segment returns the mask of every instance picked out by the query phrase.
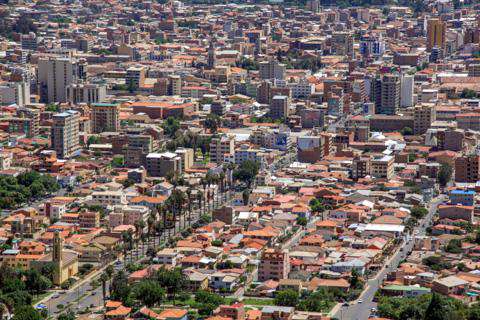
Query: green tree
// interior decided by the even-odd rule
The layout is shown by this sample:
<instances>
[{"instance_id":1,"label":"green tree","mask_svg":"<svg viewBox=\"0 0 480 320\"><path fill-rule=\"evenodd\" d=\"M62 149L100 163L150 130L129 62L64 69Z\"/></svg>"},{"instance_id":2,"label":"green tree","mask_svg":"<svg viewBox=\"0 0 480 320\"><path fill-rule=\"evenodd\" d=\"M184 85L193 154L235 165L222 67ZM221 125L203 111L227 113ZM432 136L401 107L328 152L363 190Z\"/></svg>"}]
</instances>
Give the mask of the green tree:
<instances>
[{"instance_id":1,"label":"green tree","mask_svg":"<svg viewBox=\"0 0 480 320\"><path fill-rule=\"evenodd\" d=\"M110 290L110 297L114 300L122 301L124 304L129 305L131 301L130 302L131 287L128 283L128 278L125 272L121 270L113 277Z\"/></svg>"},{"instance_id":2,"label":"green tree","mask_svg":"<svg viewBox=\"0 0 480 320\"><path fill-rule=\"evenodd\" d=\"M176 118L172 117L168 117L162 124L162 128L163 128L166 135L171 138L174 138L177 131L179 130L180 126L180 121Z\"/></svg>"},{"instance_id":3,"label":"green tree","mask_svg":"<svg viewBox=\"0 0 480 320\"><path fill-rule=\"evenodd\" d=\"M316 198L312 199L311 199L309 203L310 208L313 213L320 213L324 211L325 211L325 207L320 199Z\"/></svg>"},{"instance_id":4,"label":"green tree","mask_svg":"<svg viewBox=\"0 0 480 320\"><path fill-rule=\"evenodd\" d=\"M460 96L461 98L466 99L473 99L477 98L477 94L475 90L470 89L466 88L464 88L461 93Z\"/></svg>"},{"instance_id":5,"label":"green tree","mask_svg":"<svg viewBox=\"0 0 480 320\"><path fill-rule=\"evenodd\" d=\"M338 299L332 294L328 291L324 289L320 290L312 293L305 298L301 300L297 307L300 310L312 312L328 312Z\"/></svg>"},{"instance_id":6,"label":"green tree","mask_svg":"<svg viewBox=\"0 0 480 320\"><path fill-rule=\"evenodd\" d=\"M224 303L224 298L217 294L203 290L199 290L195 295L195 300L199 305L198 304L199 313L202 315L209 315L220 305Z\"/></svg>"},{"instance_id":7,"label":"green tree","mask_svg":"<svg viewBox=\"0 0 480 320\"><path fill-rule=\"evenodd\" d=\"M441 186L446 186L450 180L451 180L453 171L451 166L448 164L442 164L438 174L438 181Z\"/></svg>"},{"instance_id":8,"label":"green tree","mask_svg":"<svg viewBox=\"0 0 480 320\"><path fill-rule=\"evenodd\" d=\"M13 320L41 320L43 319L40 313L33 308L33 307L29 305L25 305L17 308L15 308L14 315L12 319Z\"/></svg>"},{"instance_id":9,"label":"green tree","mask_svg":"<svg viewBox=\"0 0 480 320\"><path fill-rule=\"evenodd\" d=\"M352 289L358 289L362 287L362 282L359 275L358 271L356 269L352 269L350 278L349 282Z\"/></svg>"},{"instance_id":10,"label":"green tree","mask_svg":"<svg viewBox=\"0 0 480 320\"><path fill-rule=\"evenodd\" d=\"M135 184L135 183L136 182L131 179L125 179L122 183L123 187L126 188L127 188Z\"/></svg>"},{"instance_id":11,"label":"green tree","mask_svg":"<svg viewBox=\"0 0 480 320\"><path fill-rule=\"evenodd\" d=\"M248 160L246 161L245 161L240 165L238 169L233 172L233 177L237 180L244 181L249 187L253 181L258 173L260 168L258 162Z\"/></svg>"},{"instance_id":12,"label":"green tree","mask_svg":"<svg viewBox=\"0 0 480 320\"><path fill-rule=\"evenodd\" d=\"M60 315L59 314L58 320L74 320L76 319L75 314L71 311L67 311L69 312L63 313Z\"/></svg>"},{"instance_id":13,"label":"green tree","mask_svg":"<svg viewBox=\"0 0 480 320\"><path fill-rule=\"evenodd\" d=\"M448 251L446 252L457 254L462 252L461 244L461 240L459 239L451 239L448 243L446 247L445 246L445 251Z\"/></svg>"},{"instance_id":14,"label":"green tree","mask_svg":"<svg viewBox=\"0 0 480 320\"><path fill-rule=\"evenodd\" d=\"M249 202L250 192L250 190L249 189L245 189L242 193L242 197L243 205L247 206Z\"/></svg>"},{"instance_id":15,"label":"green tree","mask_svg":"<svg viewBox=\"0 0 480 320\"><path fill-rule=\"evenodd\" d=\"M433 293L430 303L426 310L424 320L448 320L452 319L450 316L451 312L449 307L450 307L446 300L442 298L442 296L436 293Z\"/></svg>"},{"instance_id":16,"label":"green tree","mask_svg":"<svg viewBox=\"0 0 480 320\"><path fill-rule=\"evenodd\" d=\"M162 302L165 296L165 291L156 281L150 280L144 280L135 285L133 290L135 298L140 301L148 307L153 307L153 306Z\"/></svg>"},{"instance_id":17,"label":"green tree","mask_svg":"<svg viewBox=\"0 0 480 320\"><path fill-rule=\"evenodd\" d=\"M297 306L297 305L299 301L299 293L296 291L290 289L286 289L288 290L279 291L276 293L274 301L275 301L275 305L284 306L288 306L293 307Z\"/></svg>"},{"instance_id":18,"label":"green tree","mask_svg":"<svg viewBox=\"0 0 480 320\"><path fill-rule=\"evenodd\" d=\"M92 144L98 144L100 140L98 136L93 135L91 136L87 139L87 146L90 146Z\"/></svg>"},{"instance_id":19,"label":"green tree","mask_svg":"<svg viewBox=\"0 0 480 320\"><path fill-rule=\"evenodd\" d=\"M156 279L162 287L165 287L170 297L172 298L175 305L175 298L177 294L183 290L186 286L186 279L180 268L176 268L171 270L169 270L162 268L156 273Z\"/></svg>"},{"instance_id":20,"label":"green tree","mask_svg":"<svg viewBox=\"0 0 480 320\"><path fill-rule=\"evenodd\" d=\"M204 123L204 127L207 129L209 129L211 133L216 133L218 128L221 126L221 119L218 115L214 114L209 114L206 119Z\"/></svg>"},{"instance_id":21,"label":"green tree","mask_svg":"<svg viewBox=\"0 0 480 320\"><path fill-rule=\"evenodd\" d=\"M468 311L468 315L467 320L480 320L480 306L479 304L475 304L471 306Z\"/></svg>"},{"instance_id":22,"label":"green tree","mask_svg":"<svg viewBox=\"0 0 480 320\"><path fill-rule=\"evenodd\" d=\"M406 136L411 135L413 135L413 129L409 127L404 127L401 131L402 135Z\"/></svg>"},{"instance_id":23,"label":"green tree","mask_svg":"<svg viewBox=\"0 0 480 320\"><path fill-rule=\"evenodd\" d=\"M40 272L43 276L47 277L50 281L53 281L53 277L55 269L55 265L53 262L49 262L51 263L44 264L41 269Z\"/></svg>"},{"instance_id":24,"label":"green tree","mask_svg":"<svg viewBox=\"0 0 480 320\"><path fill-rule=\"evenodd\" d=\"M428 214L428 210L426 208L418 206L416 206L411 209L411 216L415 218L416 219L421 219L427 215Z\"/></svg>"},{"instance_id":25,"label":"green tree","mask_svg":"<svg viewBox=\"0 0 480 320\"><path fill-rule=\"evenodd\" d=\"M52 284L50 280L35 269L31 269L25 272L25 283L27 290L36 294L39 294L45 291L50 288Z\"/></svg>"},{"instance_id":26,"label":"green tree","mask_svg":"<svg viewBox=\"0 0 480 320\"><path fill-rule=\"evenodd\" d=\"M296 222L298 225L302 226L306 226L308 222L307 218L303 217L299 217L301 216L297 217Z\"/></svg>"},{"instance_id":27,"label":"green tree","mask_svg":"<svg viewBox=\"0 0 480 320\"><path fill-rule=\"evenodd\" d=\"M124 160L123 156L116 156L115 158L114 156L111 162L111 166L114 168L120 168L124 166Z\"/></svg>"}]
</instances>

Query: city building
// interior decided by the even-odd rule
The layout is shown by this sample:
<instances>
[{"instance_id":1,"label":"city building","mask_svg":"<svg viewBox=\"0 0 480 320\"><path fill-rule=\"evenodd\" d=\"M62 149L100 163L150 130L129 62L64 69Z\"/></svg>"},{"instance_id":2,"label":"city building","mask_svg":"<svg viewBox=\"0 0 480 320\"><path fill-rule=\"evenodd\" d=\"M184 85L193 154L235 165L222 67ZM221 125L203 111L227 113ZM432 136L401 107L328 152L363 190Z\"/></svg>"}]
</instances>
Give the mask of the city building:
<instances>
[{"instance_id":1,"label":"city building","mask_svg":"<svg viewBox=\"0 0 480 320\"><path fill-rule=\"evenodd\" d=\"M51 144L52 148L56 153L58 158L64 159L69 158L76 154L80 150L79 137L79 125L80 115L78 111L70 110L53 115L53 123L51 133Z\"/></svg>"},{"instance_id":2,"label":"city building","mask_svg":"<svg viewBox=\"0 0 480 320\"><path fill-rule=\"evenodd\" d=\"M445 22L438 18L433 19L429 19L427 22L427 50L430 51L435 47L442 49L445 47L446 31L446 26Z\"/></svg>"},{"instance_id":3,"label":"city building","mask_svg":"<svg viewBox=\"0 0 480 320\"><path fill-rule=\"evenodd\" d=\"M427 132L431 125L436 119L436 113L434 104L427 104L425 103L420 105L416 105L414 108L414 126L413 130L415 135L423 134Z\"/></svg>"},{"instance_id":4,"label":"city building","mask_svg":"<svg viewBox=\"0 0 480 320\"><path fill-rule=\"evenodd\" d=\"M119 131L120 127L119 112L119 108L117 104L100 103L96 103L91 106L91 128L93 133L111 132L115 132Z\"/></svg>"},{"instance_id":5,"label":"city building","mask_svg":"<svg viewBox=\"0 0 480 320\"><path fill-rule=\"evenodd\" d=\"M69 58L49 57L51 58L43 58L38 61L38 78L39 90L41 101L48 103L63 102L67 102L67 87L75 83L76 83L78 75L78 65L76 60Z\"/></svg>"},{"instance_id":6,"label":"city building","mask_svg":"<svg viewBox=\"0 0 480 320\"><path fill-rule=\"evenodd\" d=\"M86 83L74 83L66 86L66 101L75 104L84 103L91 104L96 103L100 103L106 100L107 90L106 85L102 84Z\"/></svg>"},{"instance_id":7,"label":"city building","mask_svg":"<svg viewBox=\"0 0 480 320\"><path fill-rule=\"evenodd\" d=\"M282 64L275 60L270 60L268 61L264 61L259 63L259 74L261 79L266 80L272 80L276 79L280 80L284 80L285 76L286 68L284 64Z\"/></svg>"},{"instance_id":8,"label":"city building","mask_svg":"<svg viewBox=\"0 0 480 320\"><path fill-rule=\"evenodd\" d=\"M401 83L400 85L401 89L400 106L403 107L412 107L414 104L414 75L404 74L401 77Z\"/></svg>"},{"instance_id":9,"label":"city building","mask_svg":"<svg viewBox=\"0 0 480 320\"><path fill-rule=\"evenodd\" d=\"M380 105L376 105L376 113L378 114L395 115L400 105L400 79L398 75L389 74L382 77L380 91Z\"/></svg>"},{"instance_id":10,"label":"city building","mask_svg":"<svg viewBox=\"0 0 480 320\"><path fill-rule=\"evenodd\" d=\"M272 119L284 119L288 116L289 108L289 98L286 96L282 96L278 95L273 97L270 106L270 110L269 114Z\"/></svg>"},{"instance_id":11,"label":"city building","mask_svg":"<svg viewBox=\"0 0 480 320\"><path fill-rule=\"evenodd\" d=\"M0 83L0 105L10 105L15 104L19 106L24 106L30 104L31 100L30 99L30 86L29 82L25 81L15 82Z\"/></svg>"},{"instance_id":12,"label":"city building","mask_svg":"<svg viewBox=\"0 0 480 320\"><path fill-rule=\"evenodd\" d=\"M177 154L169 152L165 152L163 153L151 153L146 156L146 168L149 175L153 177L165 177L170 174L177 175L181 174L183 172L182 163L182 159Z\"/></svg>"},{"instance_id":13,"label":"city building","mask_svg":"<svg viewBox=\"0 0 480 320\"><path fill-rule=\"evenodd\" d=\"M279 281L279 280L288 278L288 274L290 270L290 259L287 251L279 249L266 249L262 254L258 271L258 280L261 281L274 280Z\"/></svg>"},{"instance_id":14,"label":"city building","mask_svg":"<svg viewBox=\"0 0 480 320\"><path fill-rule=\"evenodd\" d=\"M455 182L477 182L480 178L480 156L476 155L464 155L455 159Z\"/></svg>"},{"instance_id":15,"label":"city building","mask_svg":"<svg viewBox=\"0 0 480 320\"><path fill-rule=\"evenodd\" d=\"M473 206L475 202L475 198L476 192L472 190L466 190L456 189L450 191L449 196L450 203L454 205L460 204L464 206Z\"/></svg>"},{"instance_id":16,"label":"city building","mask_svg":"<svg viewBox=\"0 0 480 320\"><path fill-rule=\"evenodd\" d=\"M226 162L226 159L231 159L235 152L235 137L232 135L223 135L218 138L213 138L210 143L210 161L219 164Z\"/></svg>"},{"instance_id":17,"label":"city building","mask_svg":"<svg viewBox=\"0 0 480 320\"><path fill-rule=\"evenodd\" d=\"M352 178L355 179L360 179L365 177L370 174L371 170L371 159L368 157L356 157L353 159L352 166Z\"/></svg>"},{"instance_id":18,"label":"city building","mask_svg":"<svg viewBox=\"0 0 480 320\"><path fill-rule=\"evenodd\" d=\"M389 180L393 178L394 174L394 157L389 155L383 155L385 156L375 157L371 160L371 175L376 178L385 179Z\"/></svg>"},{"instance_id":19,"label":"city building","mask_svg":"<svg viewBox=\"0 0 480 320\"><path fill-rule=\"evenodd\" d=\"M125 82L128 87L134 90L137 90L145 85L145 69L142 67L131 67L127 69L126 73Z\"/></svg>"}]
</instances>

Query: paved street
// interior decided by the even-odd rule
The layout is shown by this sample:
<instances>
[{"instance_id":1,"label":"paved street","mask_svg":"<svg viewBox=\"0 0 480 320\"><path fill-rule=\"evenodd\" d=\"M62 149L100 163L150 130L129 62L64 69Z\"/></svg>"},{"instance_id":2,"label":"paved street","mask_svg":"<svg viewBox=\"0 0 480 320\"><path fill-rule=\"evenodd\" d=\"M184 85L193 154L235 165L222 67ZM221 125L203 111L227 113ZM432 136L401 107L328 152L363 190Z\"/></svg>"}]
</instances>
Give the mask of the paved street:
<instances>
[{"instance_id":1,"label":"paved street","mask_svg":"<svg viewBox=\"0 0 480 320\"><path fill-rule=\"evenodd\" d=\"M350 306L346 307L341 307L333 316L342 320L361 320L368 319L371 313L371 309L377 307L376 302L373 302L373 298L379 287L383 279L386 277L387 273L395 269L406 256L406 255L412 251L414 243L413 237L407 236L406 242L404 238L399 248L388 261L383 269L373 278L368 281L367 287L356 301L350 303ZM443 198L436 198L431 203L429 211L426 217L420 221L414 232L414 236L417 231L417 235L424 235L426 229L431 222L433 216L436 211L437 207L443 200ZM360 299L364 302L359 303Z\"/></svg>"},{"instance_id":2,"label":"paved street","mask_svg":"<svg viewBox=\"0 0 480 320\"><path fill-rule=\"evenodd\" d=\"M93 290L90 284L93 280L98 280L104 268L96 272L72 287L73 289L57 291L37 304L44 304L48 309L50 315L56 317L65 310L69 309L75 311L81 311L87 308L97 308L103 306L102 295L102 289L101 285ZM131 261L138 262L146 258L145 255L149 246L153 248L153 238L144 244L139 243L138 250L136 246L127 254L126 261L119 260L119 262L114 264L115 270L125 269L125 265ZM175 224L176 233L172 233L172 237L176 237L185 224L188 225L188 214L184 214ZM202 213L198 208L192 211L192 219L191 224L198 221ZM165 235L159 235L154 238L157 245L162 240L166 240L165 236L168 236L168 230ZM224 198L219 195L218 199L219 207L224 203ZM231 195L227 191L227 202L231 201Z\"/></svg>"}]
</instances>

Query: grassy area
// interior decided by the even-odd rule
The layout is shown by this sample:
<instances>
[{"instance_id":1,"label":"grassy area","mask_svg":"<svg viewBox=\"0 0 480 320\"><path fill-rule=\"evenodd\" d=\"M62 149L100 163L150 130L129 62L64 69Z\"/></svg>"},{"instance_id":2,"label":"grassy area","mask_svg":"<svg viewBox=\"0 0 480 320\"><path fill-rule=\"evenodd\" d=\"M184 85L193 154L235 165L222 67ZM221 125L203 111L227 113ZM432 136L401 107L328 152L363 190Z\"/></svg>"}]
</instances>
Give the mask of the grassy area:
<instances>
[{"instance_id":1,"label":"grassy area","mask_svg":"<svg viewBox=\"0 0 480 320\"><path fill-rule=\"evenodd\" d=\"M275 305L274 300L275 299L263 298L259 299L255 298L244 298L242 302L246 305L253 305L262 306L271 305Z\"/></svg>"},{"instance_id":2,"label":"grassy area","mask_svg":"<svg viewBox=\"0 0 480 320\"><path fill-rule=\"evenodd\" d=\"M47 292L43 293L34 297L33 297L32 301L32 305L35 305L36 304L43 299L48 296L52 294L51 292Z\"/></svg>"}]
</instances>

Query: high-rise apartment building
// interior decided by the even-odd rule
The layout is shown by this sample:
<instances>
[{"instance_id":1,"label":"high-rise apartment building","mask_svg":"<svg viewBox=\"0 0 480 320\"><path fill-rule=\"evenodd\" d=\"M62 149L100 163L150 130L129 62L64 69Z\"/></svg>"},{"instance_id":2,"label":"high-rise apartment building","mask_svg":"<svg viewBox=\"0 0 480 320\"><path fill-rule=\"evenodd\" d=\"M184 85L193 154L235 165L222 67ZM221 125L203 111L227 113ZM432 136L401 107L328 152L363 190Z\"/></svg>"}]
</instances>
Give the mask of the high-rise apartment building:
<instances>
[{"instance_id":1,"label":"high-rise apartment building","mask_svg":"<svg viewBox=\"0 0 480 320\"><path fill-rule=\"evenodd\" d=\"M153 139L151 135L143 134L127 134L127 145L124 151L125 166L129 167L133 167L146 166L146 156L153 151Z\"/></svg>"},{"instance_id":2,"label":"high-rise apartment building","mask_svg":"<svg viewBox=\"0 0 480 320\"><path fill-rule=\"evenodd\" d=\"M168 152L162 153L151 153L146 156L146 161L147 171L150 176L157 177L164 177L170 174L178 175L183 172L182 161L181 157L174 153Z\"/></svg>"},{"instance_id":3,"label":"high-rise apartment building","mask_svg":"<svg viewBox=\"0 0 480 320\"><path fill-rule=\"evenodd\" d=\"M261 79L266 80L270 79L271 80L275 79L280 80L284 80L285 76L286 66L274 60L269 60L271 61L264 61L259 63L259 74Z\"/></svg>"},{"instance_id":4,"label":"high-rise apartment building","mask_svg":"<svg viewBox=\"0 0 480 320\"><path fill-rule=\"evenodd\" d=\"M59 102L67 102L66 88L77 81L78 69L76 60L69 58L62 58L56 57L52 58L40 59L38 63L38 78L39 90L41 101L48 103Z\"/></svg>"},{"instance_id":5,"label":"high-rise apartment building","mask_svg":"<svg viewBox=\"0 0 480 320\"><path fill-rule=\"evenodd\" d=\"M400 106L403 107L412 107L414 104L414 76L412 75L404 74L401 78L401 83L400 88L401 86Z\"/></svg>"},{"instance_id":6,"label":"high-rise apartment building","mask_svg":"<svg viewBox=\"0 0 480 320\"><path fill-rule=\"evenodd\" d=\"M91 109L92 131L94 133L111 132L115 132L119 131L120 127L119 113L119 109L118 105L114 104L102 103L92 104Z\"/></svg>"},{"instance_id":7,"label":"high-rise apartment building","mask_svg":"<svg viewBox=\"0 0 480 320\"><path fill-rule=\"evenodd\" d=\"M278 95L273 97L270 106L270 112L269 114L272 119L280 119L288 117L289 99L287 96L280 95Z\"/></svg>"},{"instance_id":8,"label":"high-rise apartment building","mask_svg":"<svg viewBox=\"0 0 480 320\"><path fill-rule=\"evenodd\" d=\"M8 82L0 85L0 105L4 105L15 104L22 107L30 103L30 83L27 81L23 81L19 82Z\"/></svg>"},{"instance_id":9,"label":"high-rise apartment building","mask_svg":"<svg viewBox=\"0 0 480 320\"><path fill-rule=\"evenodd\" d=\"M455 182L477 182L480 178L480 156L476 155L463 155L465 156L458 157L455 161Z\"/></svg>"},{"instance_id":10,"label":"high-rise apartment building","mask_svg":"<svg viewBox=\"0 0 480 320\"><path fill-rule=\"evenodd\" d=\"M390 155L385 155L380 157L376 157L371 160L371 167L370 165L371 172L371 176L381 179L385 179L389 180L393 178L394 174L394 157Z\"/></svg>"},{"instance_id":11,"label":"high-rise apartment building","mask_svg":"<svg viewBox=\"0 0 480 320\"><path fill-rule=\"evenodd\" d=\"M429 129L431 125L436 119L436 113L434 104L423 104L415 106L414 111L414 126L413 130L415 135L424 134Z\"/></svg>"},{"instance_id":12,"label":"high-rise apartment building","mask_svg":"<svg viewBox=\"0 0 480 320\"><path fill-rule=\"evenodd\" d=\"M351 58L353 58L354 57L353 38L352 34L348 32L334 32L332 35L332 52L338 55L345 55Z\"/></svg>"},{"instance_id":13,"label":"high-rise apartment building","mask_svg":"<svg viewBox=\"0 0 480 320\"><path fill-rule=\"evenodd\" d=\"M144 86L145 80L145 69L142 67L131 67L127 69L127 71L125 81L126 85L135 90L140 88Z\"/></svg>"},{"instance_id":14,"label":"high-rise apartment building","mask_svg":"<svg viewBox=\"0 0 480 320\"><path fill-rule=\"evenodd\" d=\"M430 51L435 47L443 49L445 45L446 27L445 22L437 18L435 19L429 19L427 23L427 50Z\"/></svg>"},{"instance_id":15,"label":"high-rise apartment building","mask_svg":"<svg viewBox=\"0 0 480 320\"><path fill-rule=\"evenodd\" d=\"M79 140L79 128L80 112L73 110L69 110L64 112L53 115L53 122L51 134L51 142L52 148L57 152L57 157L63 159L68 158L75 154L80 149Z\"/></svg>"},{"instance_id":16,"label":"high-rise apartment building","mask_svg":"<svg viewBox=\"0 0 480 320\"><path fill-rule=\"evenodd\" d=\"M398 75L388 74L384 75L381 81L381 92L380 105L376 107L376 113L380 114L395 115L400 104L400 80Z\"/></svg>"},{"instance_id":17,"label":"high-rise apartment building","mask_svg":"<svg viewBox=\"0 0 480 320\"><path fill-rule=\"evenodd\" d=\"M210 161L219 164L225 162L226 158L231 158L235 152L235 140L234 136L228 136L224 135L219 138L213 138L210 143Z\"/></svg>"},{"instance_id":18,"label":"high-rise apartment building","mask_svg":"<svg viewBox=\"0 0 480 320\"><path fill-rule=\"evenodd\" d=\"M106 85L102 84L92 84L74 83L66 86L66 97L67 101L74 104L83 103L91 104L100 102L105 101L106 97Z\"/></svg>"}]
</instances>

